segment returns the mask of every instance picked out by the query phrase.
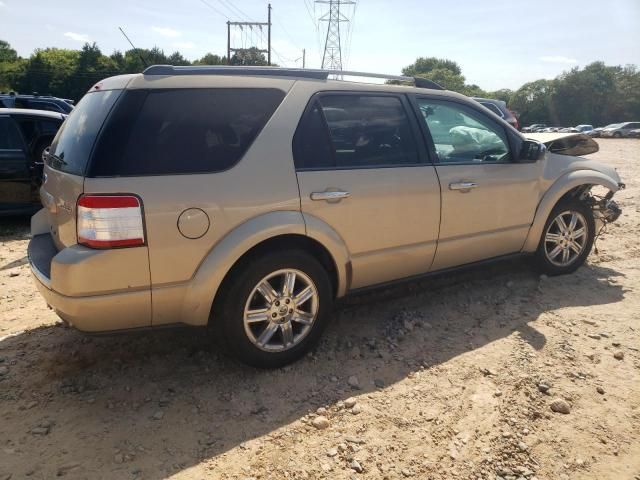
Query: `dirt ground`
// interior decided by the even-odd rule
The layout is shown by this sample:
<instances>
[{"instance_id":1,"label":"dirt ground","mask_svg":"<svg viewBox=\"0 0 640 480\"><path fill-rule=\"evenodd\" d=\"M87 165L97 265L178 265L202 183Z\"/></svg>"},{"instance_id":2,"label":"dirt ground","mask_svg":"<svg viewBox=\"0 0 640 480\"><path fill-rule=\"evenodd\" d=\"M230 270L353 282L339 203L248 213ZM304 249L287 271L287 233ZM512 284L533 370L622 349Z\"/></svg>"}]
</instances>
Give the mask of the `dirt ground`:
<instances>
[{"instance_id":1,"label":"dirt ground","mask_svg":"<svg viewBox=\"0 0 640 480\"><path fill-rule=\"evenodd\" d=\"M338 305L333 321L316 351L296 364L278 371L259 371L238 364L223 356L200 331L188 329L92 338L62 325L37 293L25 262L29 221L0 219L0 480L65 478L108 479L318 479L640 479L640 183L640 140L600 140L601 151L591 157L614 165L629 187L615 196L624 211L620 221L596 242L600 253L592 252L588 264L571 276L547 278L534 274L523 261L512 261L453 275L442 276L349 299ZM562 398L571 411L567 414L553 412L550 405ZM317 414L328 419L328 428L313 427Z\"/></svg>"}]
</instances>

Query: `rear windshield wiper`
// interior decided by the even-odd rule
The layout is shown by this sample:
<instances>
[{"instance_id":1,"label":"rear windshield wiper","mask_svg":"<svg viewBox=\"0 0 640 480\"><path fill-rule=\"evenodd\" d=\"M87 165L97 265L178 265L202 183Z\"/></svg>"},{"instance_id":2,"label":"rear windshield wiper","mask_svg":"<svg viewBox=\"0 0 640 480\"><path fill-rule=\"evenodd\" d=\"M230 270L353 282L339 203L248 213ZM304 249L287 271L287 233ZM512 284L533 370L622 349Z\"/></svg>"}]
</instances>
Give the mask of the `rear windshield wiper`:
<instances>
[{"instance_id":1,"label":"rear windshield wiper","mask_svg":"<svg viewBox=\"0 0 640 480\"><path fill-rule=\"evenodd\" d=\"M59 156L50 152L48 154L48 158L53 160L54 161L58 164L64 166L68 164L68 163Z\"/></svg>"}]
</instances>

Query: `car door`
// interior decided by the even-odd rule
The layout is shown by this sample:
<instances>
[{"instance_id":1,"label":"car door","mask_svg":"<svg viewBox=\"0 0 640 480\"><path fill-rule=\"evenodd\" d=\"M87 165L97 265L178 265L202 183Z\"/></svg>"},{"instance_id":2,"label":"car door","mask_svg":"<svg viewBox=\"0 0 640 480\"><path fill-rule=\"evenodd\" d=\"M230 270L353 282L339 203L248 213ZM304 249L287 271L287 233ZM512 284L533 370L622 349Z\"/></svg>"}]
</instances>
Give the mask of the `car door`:
<instances>
[{"instance_id":1,"label":"car door","mask_svg":"<svg viewBox=\"0 0 640 480\"><path fill-rule=\"evenodd\" d=\"M532 222L539 199L539 180L542 170L541 162L518 163L513 144L504 125L480 109L445 97L415 96L414 106L422 123L429 148L435 161L436 169L442 188L442 207L439 240L432 270L457 266L521 251Z\"/></svg>"},{"instance_id":2,"label":"car door","mask_svg":"<svg viewBox=\"0 0 640 480\"><path fill-rule=\"evenodd\" d=\"M420 134L415 117L405 96L385 93L325 92L313 97L304 114L294 137L294 155L300 191L302 211L307 224L320 224L334 231L342 240L350 253L352 276L351 289L380 283L428 271L434 256L439 227L440 205L439 183L433 165L428 162L424 143L416 141Z\"/></svg>"},{"instance_id":3,"label":"car door","mask_svg":"<svg viewBox=\"0 0 640 480\"><path fill-rule=\"evenodd\" d=\"M7 115L0 115L0 210L17 210L28 208L31 202L31 183L26 151L26 147L17 126L12 118Z\"/></svg>"}]
</instances>

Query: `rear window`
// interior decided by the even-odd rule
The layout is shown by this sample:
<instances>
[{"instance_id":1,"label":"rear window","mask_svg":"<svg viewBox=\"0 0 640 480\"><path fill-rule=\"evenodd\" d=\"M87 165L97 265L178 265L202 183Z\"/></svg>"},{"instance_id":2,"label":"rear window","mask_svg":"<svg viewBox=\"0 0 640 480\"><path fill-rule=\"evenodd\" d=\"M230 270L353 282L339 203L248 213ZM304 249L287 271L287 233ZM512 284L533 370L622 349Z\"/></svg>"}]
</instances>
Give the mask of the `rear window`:
<instances>
[{"instance_id":1,"label":"rear window","mask_svg":"<svg viewBox=\"0 0 640 480\"><path fill-rule=\"evenodd\" d=\"M65 172L77 175L84 175L86 166L92 151L95 141L106 118L122 90L107 90L109 91L92 92L85 95L63 124L53 141L50 152L48 163L52 168Z\"/></svg>"},{"instance_id":2,"label":"rear window","mask_svg":"<svg viewBox=\"0 0 640 480\"><path fill-rule=\"evenodd\" d=\"M89 176L136 176L219 172L230 168L241 159L284 98L285 93L277 89L154 89L127 91L111 116L100 138L89 172Z\"/></svg>"}]
</instances>

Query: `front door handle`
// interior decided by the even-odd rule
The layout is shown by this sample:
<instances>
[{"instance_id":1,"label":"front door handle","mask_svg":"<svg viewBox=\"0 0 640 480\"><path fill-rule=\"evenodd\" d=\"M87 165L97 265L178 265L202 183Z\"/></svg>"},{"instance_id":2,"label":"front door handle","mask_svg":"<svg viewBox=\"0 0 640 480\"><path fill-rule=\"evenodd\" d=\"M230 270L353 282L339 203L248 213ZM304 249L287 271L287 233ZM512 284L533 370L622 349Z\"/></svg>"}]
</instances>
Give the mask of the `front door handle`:
<instances>
[{"instance_id":1,"label":"front door handle","mask_svg":"<svg viewBox=\"0 0 640 480\"><path fill-rule=\"evenodd\" d=\"M343 199L351 196L350 192L339 190L329 190L321 192L312 192L310 196L311 200L316 201L326 201L331 203L338 202Z\"/></svg>"},{"instance_id":2,"label":"front door handle","mask_svg":"<svg viewBox=\"0 0 640 480\"><path fill-rule=\"evenodd\" d=\"M450 183L449 185L449 189L452 190L457 190L465 192L477 187L478 187L478 184L474 182L458 182L456 183Z\"/></svg>"}]
</instances>

